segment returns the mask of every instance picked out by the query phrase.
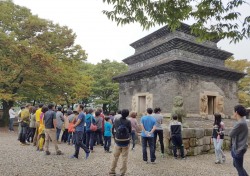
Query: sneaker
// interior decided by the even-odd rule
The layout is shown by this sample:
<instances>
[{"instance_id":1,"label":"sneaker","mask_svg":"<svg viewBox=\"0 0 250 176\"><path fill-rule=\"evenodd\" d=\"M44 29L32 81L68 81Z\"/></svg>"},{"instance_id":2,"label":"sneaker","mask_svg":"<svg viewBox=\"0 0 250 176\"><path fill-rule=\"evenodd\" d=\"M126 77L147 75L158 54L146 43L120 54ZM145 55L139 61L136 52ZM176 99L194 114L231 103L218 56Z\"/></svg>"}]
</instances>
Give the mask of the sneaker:
<instances>
[{"instance_id":1,"label":"sneaker","mask_svg":"<svg viewBox=\"0 0 250 176\"><path fill-rule=\"evenodd\" d=\"M152 162L151 160L150 164L156 164L156 162L154 161Z\"/></svg>"},{"instance_id":2,"label":"sneaker","mask_svg":"<svg viewBox=\"0 0 250 176\"><path fill-rule=\"evenodd\" d=\"M50 155L51 153L49 151L45 151L45 155Z\"/></svg>"},{"instance_id":3,"label":"sneaker","mask_svg":"<svg viewBox=\"0 0 250 176\"><path fill-rule=\"evenodd\" d=\"M115 176L117 174L114 172L109 172L109 175L111 176Z\"/></svg>"},{"instance_id":4,"label":"sneaker","mask_svg":"<svg viewBox=\"0 0 250 176\"><path fill-rule=\"evenodd\" d=\"M220 164L220 162L221 161L217 160L216 159L215 164Z\"/></svg>"},{"instance_id":5,"label":"sneaker","mask_svg":"<svg viewBox=\"0 0 250 176\"><path fill-rule=\"evenodd\" d=\"M134 148L130 149L133 151L136 149Z\"/></svg>"},{"instance_id":6,"label":"sneaker","mask_svg":"<svg viewBox=\"0 0 250 176\"><path fill-rule=\"evenodd\" d=\"M56 155L63 155L63 154L59 149L56 153Z\"/></svg>"},{"instance_id":7,"label":"sneaker","mask_svg":"<svg viewBox=\"0 0 250 176\"><path fill-rule=\"evenodd\" d=\"M185 156L184 158L183 156L182 160L186 160Z\"/></svg>"},{"instance_id":8,"label":"sneaker","mask_svg":"<svg viewBox=\"0 0 250 176\"><path fill-rule=\"evenodd\" d=\"M77 159L79 158L75 157L75 155L73 155L68 158L73 159Z\"/></svg>"},{"instance_id":9,"label":"sneaker","mask_svg":"<svg viewBox=\"0 0 250 176\"><path fill-rule=\"evenodd\" d=\"M161 153L161 157L164 158L165 158L165 154L163 153Z\"/></svg>"},{"instance_id":10,"label":"sneaker","mask_svg":"<svg viewBox=\"0 0 250 176\"><path fill-rule=\"evenodd\" d=\"M112 151L107 151L107 153L112 153Z\"/></svg>"},{"instance_id":11,"label":"sneaker","mask_svg":"<svg viewBox=\"0 0 250 176\"><path fill-rule=\"evenodd\" d=\"M179 158L175 157L173 158L177 160Z\"/></svg>"},{"instance_id":12,"label":"sneaker","mask_svg":"<svg viewBox=\"0 0 250 176\"><path fill-rule=\"evenodd\" d=\"M89 158L90 154L90 152L89 152L87 153L86 154L85 159L87 160Z\"/></svg>"},{"instance_id":13,"label":"sneaker","mask_svg":"<svg viewBox=\"0 0 250 176\"><path fill-rule=\"evenodd\" d=\"M148 165L148 161L144 161L146 165L147 163Z\"/></svg>"}]
</instances>

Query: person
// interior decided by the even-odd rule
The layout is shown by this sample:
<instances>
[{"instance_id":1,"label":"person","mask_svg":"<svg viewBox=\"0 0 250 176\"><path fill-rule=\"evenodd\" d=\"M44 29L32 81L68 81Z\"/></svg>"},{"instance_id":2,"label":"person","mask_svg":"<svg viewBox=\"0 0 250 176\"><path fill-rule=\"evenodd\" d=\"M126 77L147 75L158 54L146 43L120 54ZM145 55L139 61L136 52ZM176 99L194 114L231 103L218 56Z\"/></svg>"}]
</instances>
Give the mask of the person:
<instances>
[{"instance_id":1,"label":"person","mask_svg":"<svg viewBox=\"0 0 250 176\"><path fill-rule=\"evenodd\" d=\"M25 109L24 108L21 112L21 128L20 139L21 145L28 145L27 141L26 143L27 135L27 131L29 126L29 122L30 112L29 110L31 105L30 104L26 104Z\"/></svg>"},{"instance_id":2,"label":"person","mask_svg":"<svg viewBox=\"0 0 250 176\"><path fill-rule=\"evenodd\" d=\"M93 110L91 107L88 111L88 114L86 116L86 146L91 150L89 151L94 152L93 149L95 133L90 128L91 124L95 124L95 122L96 124L95 119L93 115L92 116Z\"/></svg>"},{"instance_id":3,"label":"person","mask_svg":"<svg viewBox=\"0 0 250 176\"><path fill-rule=\"evenodd\" d=\"M120 119L121 118L121 110L118 110L116 115L114 116L114 119L113 119L113 124L116 119ZM112 134L113 133L113 136L115 140L115 134L116 134L115 128L113 128ZM113 126L114 127L114 126Z\"/></svg>"},{"instance_id":4,"label":"person","mask_svg":"<svg viewBox=\"0 0 250 176\"><path fill-rule=\"evenodd\" d=\"M100 111L96 111L95 114L95 119L97 127L97 129L95 133L95 139L96 139L94 143L97 141L97 144L103 146L103 138L102 140L103 136L102 128L103 118L99 115L101 115Z\"/></svg>"},{"instance_id":5,"label":"person","mask_svg":"<svg viewBox=\"0 0 250 176\"><path fill-rule=\"evenodd\" d=\"M28 142L29 140L32 144L33 142L36 128L36 119L35 112L36 114L36 109L35 107L31 107L30 112L30 122L29 129L30 129L28 137Z\"/></svg>"},{"instance_id":6,"label":"person","mask_svg":"<svg viewBox=\"0 0 250 176\"><path fill-rule=\"evenodd\" d=\"M219 164L220 163L225 162L225 156L222 150L222 146L224 137L224 132L225 126L221 119L221 114L217 113L215 113L214 116L214 120L213 129L212 138L214 146L216 159L215 164Z\"/></svg>"},{"instance_id":7,"label":"person","mask_svg":"<svg viewBox=\"0 0 250 176\"><path fill-rule=\"evenodd\" d=\"M62 140L65 144L68 140L68 138L69 132L68 134L69 120L69 116L74 113L73 112L72 110L67 110L67 111L64 116L64 131L62 139Z\"/></svg>"},{"instance_id":8,"label":"person","mask_svg":"<svg viewBox=\"0 0 250 176\"><path fill-rule=\"evenodd\" d=\"M56 152L57 155L61 155L63 153L59 150L56 138L56 125L57 127L56 117L55 108L54 104L49 104L48 106L48 110L44 115L45 134L45 153L46 155L50 155L49 148L49 142L50 140L54 143Z\"/></svg>"},{"instance_id":9,"label":"person","mask_svg":"<svg viewBox=\"0 0 250 176\"><path fill-rule=\"evenodd\" d=\"M58 142L61 142L61 140L59 140L60 134L62 133L62 129L64 121L63 113L62 112L63 108L60 106L57 108L56 117L57 124L56 129L56 138Z\"/></svg>"},{"instance_id":10,"label":"person","mask_svg":"<svg viewBox=\"0 0 250 176\"><path fill-rule=\"evenodd\" d=\"M131 112L129 120L130 120L132 128L131 135L132 140L133 144L132 146L132 150L134 150L135 146L137 132L139 131L138 121L136 119L137 113L135 112Z\"/></svg>"},{"instance_id":11,"label":"person","mask_svg":"<svg viewBox=\"0 0 250 176\"><path fill-rule=\"evenodd\" d=\"M234 166L237 170L239 176L248 176L247 172L246 171L243 166L244 160L244 154L246 153L248 146L248 126L246 121L244 117L246 114L246 110L242 105L238 105L234 107L234 116L233 116L237 121L229 135L231 138L232 143L231 150L231 154L233 158L233 164Z\"/></svg>"},{"instance_id":12,"label":"person","mask_svg":"<svg viewBox=\"0 0 250 176\"><path fill-rule=\"evenodd\" d=\"M156 120L156 130L154 132L154 142L155 148L156 150L157 135L158 135L160 143L161 149L161 157L164 157L164 149L163 134L163 130L162 126L163 120L163 116L159 113L161 113L161 109L158 107L159 108L155 108L154 111L155 114L153 116Z\"/></svg>"},{"instance_id":13,"label":"person","mask_svg":"<svg viewBox=\"0 0 250 176\"><path fill-rule=\"evenodd\" d=\"M131 127L131 123L127 118L129 115L129 110L127 109L123 109L121 112L121 118L117 118L114 122L114 126L116 131L115 140L115 144L113 154L113 158L111 168L109 174L110 175L116 175L116 171L117 163L119 159L119 156L122 155L122 166L120 170L122 176L125 175L125 174L127 170L127 164L129 149L130 139Z\"/></svg>"},{"instance_id":14,"label":"person","mask_svg":"<svg viewBox=\"0 0 250 176\"><path fill-rule=\"evenodd\" d=\"M21 134L21 128L22 130L21 123L21 113L25 108L25 106L21 106L19 111L18 114L18 139L20 142Z\"/></svg>"},{"instance_id":15,"label":"person","mask_svg":"<svg viewBox=\"0 0 250 176\"><path fill-rule=\"evenodd\" d=\"M75 144L74 129L70 127L72 127L75 123L75 119L78 117L78 113L77 111L73 111L73 112L72 114L68 116L69 123L68 130L68 141L67 139L68 145L73 144Z\"/></svg>"},{"instance_id":16,"label":"person","mask_svg":"<svg viewBox=\"0 0 250 176\"><path fill-rule=\"evenodd\" d=\"M110 118L108 117L105 118L104 131L104 151L108 153L112 153L110 150L111 143L112 129L112 123Z\"/></svg>"},{"instance_id":17,"label":"person","mask_svg":"<svg viewBox=\"0 0 250 176\"><path fill-rule=\"evenodd\" d=\"M177 159L177 148L180 148L181 158L184 159L185 159L184 152L184 146L182 140L182 123L177 120L178 118L178 116L174 114L172 117L173 120L170 122L169 126L171 139L173 146L173 150L174 158Z\"/></svg>"},{"instance_id":18,"label":"person","mask_svg":"<svg viewBox=\"0 0 250 176\"><path fill-rule=\"evenodd\" d=\"M43 151L43 148L45 140L45 133L44 129L45 131L44 118L44 114L48 111L48 107L47 106L43 106L41 112L39 122L39 124L40 122L38 131L37 144L37 151Z\"/></svg>"},{"instance_id":19,"label":"person","mask_svg":"<svg viewBox=\"0 0 250 176\"><path fill-rule=\"evenodd\" d=\"M100 112L100 116L102 119L102 131L101 129L102 132L102 136L101 137L105 136L104 135L104 126L105 116L103 112L103 110L104 109L100 108L96 110ZM102 144L101 144L102 146L104 145ZM103 139L102 140L103 142Z\"/></svg>"},{"instance_id":20,"label":"person","mask_svg":"<svg viewBox=\"0 0 250 176\"><path fill-rule=\"evenodd\" d=\"M77 110L79 114L77 118L76 117L76 122L74 126L75 130L75 141L76 139L75 147L75 151L74 155L71 156L71 158L77 158L78 160L79 151L81 147L85 152L86 154L86 157L84 158L88 159L90 152L88 148L84 143L83 145L83 136L84 130L85 116L83 112L84 106L81 104L79 104L77 108Z\"/></svg>"},{"instance_id":21,"label":"person","mask_svg":"<svg viewBox=\"0 0 250 176\"><path fill-rule=\"evenodd\" d=\"M142 145L143 157L143 162L144 160L147 164L148 163L147 148L148 145L150 149L150 159L152 164L155 164L156 157L155 154L154 136L154 132L156 128L156 121L154 117L152 115L153 111L152 108L148 108L147 111L147 115L142 117L141 120L142 129L141 138Z\"/></svg>"},{"instance_id":22,"label":"person","mask_svg":"<svg viewBox=\"0 0 250 176\"><path fill-rule=\"evenodd\" d=\"M38 108L35 114L36 120L36 130L34 136L33 142L33 146L36 146L37 144L38 138L38 134L40 122L40 117L42 112L40 111L42 111L42 107L45 106L43 104L39 104Z\"/></svg>"},{"instance_id":23,"label":"person","mask_svg":"<svg viewBox=\"0 0 250 176\"><path fill-rule=\"evenodd\" d=\"M11 107L9 110L9 131L13 131L14 133L14 129L13 126L14 120L16 116L16 114L14 110L14 107Z\"/></svg>"}]
</instances>

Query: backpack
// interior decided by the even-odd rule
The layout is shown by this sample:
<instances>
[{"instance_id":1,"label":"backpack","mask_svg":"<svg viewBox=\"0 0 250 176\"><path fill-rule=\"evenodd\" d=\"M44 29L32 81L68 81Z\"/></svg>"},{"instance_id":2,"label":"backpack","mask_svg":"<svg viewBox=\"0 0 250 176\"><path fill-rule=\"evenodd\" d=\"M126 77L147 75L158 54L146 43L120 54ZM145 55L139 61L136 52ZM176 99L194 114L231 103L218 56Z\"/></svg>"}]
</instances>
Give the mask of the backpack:
<instances>
[{"instance_id":1,"label":"backpack","mask_svg":"<svg viewBox=\"0 0 250 176\"><path fill-rule=\"evenodd\" d=\"M129 131L125 124L122 123L121 118L119 119L120 123L120 124L116 131L116 140L119 141L126 141L130 140L130 136Z\"/></svg>"}]
</instances>

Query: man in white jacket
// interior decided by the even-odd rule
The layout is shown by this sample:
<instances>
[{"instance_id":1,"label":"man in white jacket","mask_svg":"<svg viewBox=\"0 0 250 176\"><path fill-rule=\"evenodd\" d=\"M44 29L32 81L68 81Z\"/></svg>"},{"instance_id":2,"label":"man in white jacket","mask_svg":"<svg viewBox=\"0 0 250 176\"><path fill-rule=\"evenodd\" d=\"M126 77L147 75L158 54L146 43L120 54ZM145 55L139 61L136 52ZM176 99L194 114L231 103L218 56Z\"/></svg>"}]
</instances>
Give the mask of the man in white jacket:
<instances>
[{"instance_id":1,"label":"man in white jacket","mask_svg":"<svg viewBox=\"0 0 250 176\"><path fill-rule=\"evenodd\" d=\"M12 106L9 110L9 119L10 117L9 122L9 131L14 131L13 125L15 117L16 117L16 114L13 107Z\"/></svg>"}]
</instances>

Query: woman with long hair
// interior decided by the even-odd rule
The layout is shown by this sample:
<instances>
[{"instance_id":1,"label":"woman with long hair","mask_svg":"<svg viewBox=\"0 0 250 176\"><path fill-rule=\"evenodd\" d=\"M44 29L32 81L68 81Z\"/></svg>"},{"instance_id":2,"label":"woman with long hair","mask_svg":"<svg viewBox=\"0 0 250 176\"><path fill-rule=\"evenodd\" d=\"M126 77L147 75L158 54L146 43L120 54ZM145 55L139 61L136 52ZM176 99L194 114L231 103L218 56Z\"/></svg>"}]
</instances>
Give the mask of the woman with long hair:
<instances>
[{"instance_id":1,"label":"woman with long hair","mask_svg":"<svg viewBox=\"0 0 250 176\"><path fill-rule=\"evenodd\" d=\"M212 137L215 151L216 159L215 163L217 164L224 163L226 159L225 155L222 150L223 141L224 137L224 132L225 126L222 120L221 114L215 112L214 117L213 132Z\"/></svg>"},{"instance_id":2,"label":"woman with long hair","mask_svg":"<svg viewBox=\"0 0 250 176\"><path fill-rule=\"evenodd\" d=\"M137 113L136 112L132 112L130 113L130 117L129 119L131 123L132 130L131 131L131 136L133 144L132 146L132 150L136 149L135 148L136 140L137 133L139 130L138 122L136 118L137 117Z\"/></svg>"}]
</instances>

